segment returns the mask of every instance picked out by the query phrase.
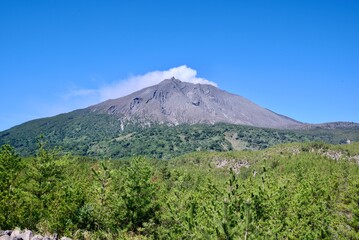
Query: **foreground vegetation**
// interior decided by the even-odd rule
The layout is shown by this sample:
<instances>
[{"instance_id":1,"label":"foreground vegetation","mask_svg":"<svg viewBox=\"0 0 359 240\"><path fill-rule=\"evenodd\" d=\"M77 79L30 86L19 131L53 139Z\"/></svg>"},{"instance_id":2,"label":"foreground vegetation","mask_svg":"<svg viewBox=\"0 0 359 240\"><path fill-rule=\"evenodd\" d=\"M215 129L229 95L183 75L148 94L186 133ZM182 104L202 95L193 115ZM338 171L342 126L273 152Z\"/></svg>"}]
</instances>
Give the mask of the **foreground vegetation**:
<instances>
[{"instance_id":1,"label":"foreground vegetation","mask_svg":"<svg viewBox=\"0 0 359 240\"><path fill-rule=\"evenodd\" d=\"M105 161L59 154L56 149L46 149L44 142L39 141L36 156L23 158L19 156L10 145L2 145L0 152L0 229L27 228L43 233L54 232L79 239L291 239L359 239L359 144L341 145L330 145L322 143L297 143L281 145L258 151L222 152L197 152L181 156L170 160L159 160L136 157L130 159Z\"/></svg>"}]
</instances>

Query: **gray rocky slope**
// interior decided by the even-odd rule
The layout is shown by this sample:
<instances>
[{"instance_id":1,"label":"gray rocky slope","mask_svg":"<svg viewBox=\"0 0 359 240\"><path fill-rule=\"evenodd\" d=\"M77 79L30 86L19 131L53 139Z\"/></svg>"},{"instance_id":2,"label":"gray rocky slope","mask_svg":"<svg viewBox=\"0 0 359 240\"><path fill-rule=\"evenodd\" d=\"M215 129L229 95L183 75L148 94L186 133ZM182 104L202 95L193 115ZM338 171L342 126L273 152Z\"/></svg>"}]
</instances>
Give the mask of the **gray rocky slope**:
<instances>
[{"instance_id":1,"label":"gray rocky slope","mask_svg":"<svg viewBox=\"0 0 359 240\"><path fill-rule=\"evenodd\" d=\"M303 124L297 121L282 115L275 113L256 104L241 96L229 93L211 85L203 84L195 84L184 82L174 78L163 81L156 85L141 90L120 98L108 100L99 104L88 107L93 112L105 113L116 116L123 125L130 122L136 122L145 125L156 123L172 125L204 123L211 124L220 122L270 128L300 128Z\"/></svg>"}]
</instances>

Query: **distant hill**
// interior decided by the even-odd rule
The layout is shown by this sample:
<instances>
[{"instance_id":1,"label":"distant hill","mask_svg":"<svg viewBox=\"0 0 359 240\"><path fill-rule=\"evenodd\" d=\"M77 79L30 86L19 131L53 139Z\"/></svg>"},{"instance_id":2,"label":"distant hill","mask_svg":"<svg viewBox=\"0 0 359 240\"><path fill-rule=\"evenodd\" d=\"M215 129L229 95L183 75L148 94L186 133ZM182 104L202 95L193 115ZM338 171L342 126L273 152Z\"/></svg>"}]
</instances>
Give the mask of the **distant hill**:
<instances>
[{"instance_id":1,"label":"distant hill","mask_svg":"<svg viewBox=\"0 0 359 240\"><path fill-rule=\"evenodd\" d=\"M137 155L144 155L161 158L167 158L194 151L221 151L251 149L262 149L279 143L296 142L321 141L332 143L347 143L347 140L354 141L359 141L359 124L342 122L319 124L305 124L263 108L240 96L228 93L210 85L185 83L172 78L124 97L107 101L82 109L52 117L33 120L7 130L0 133L0 145L10 143L23 155L33 155L36 148L36 140L40 135L44 135L50 147L60 147L63 152L70 152L77 155L81 155L116 158Z\"/></svg>"}]
</instances>

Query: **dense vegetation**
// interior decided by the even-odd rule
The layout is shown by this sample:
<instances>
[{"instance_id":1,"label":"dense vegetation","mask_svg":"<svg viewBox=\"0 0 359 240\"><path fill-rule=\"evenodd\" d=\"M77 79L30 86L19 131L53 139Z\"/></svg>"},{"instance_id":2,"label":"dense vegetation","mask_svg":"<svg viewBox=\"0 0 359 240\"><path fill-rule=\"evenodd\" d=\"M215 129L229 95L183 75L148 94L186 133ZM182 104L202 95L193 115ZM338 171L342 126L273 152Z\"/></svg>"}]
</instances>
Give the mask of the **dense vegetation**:
<instances>
[{"instance_id":1,"label":"dense vegetation","mask_svg":"<svg viewBox=\"0 0 359 240\"><path fill-rule=\"evenodd\" d=\"M359 144L341 145L331 145L319 143L284 144L258 151L218 152L196 152L168 160L159 160L136 157L126 160L98 160L61 154L55 149L47 149L45 143L40 139L35 157L20 157L10 145L3 145L0 150L0 229L10 229L16 227L27 228L41 232L56 232L79 239L275 239L359 239Z\"/></svg>"},{"instance_id":2,"label":"dense vegetation","mask_svg":"<svg viewBox=\"0 0 359 240\"><path fill-rule=\"evenodd\" d=\"M349 139L353 141L359 141L359 129L357 124L347 128L333 125L334 129L312 128L305 130L280 130L259 128L237 125L225 124L205 125L206 124L172 126L160 125L155 125L145 128L133 124L128 125L122 130L118 119L112 115L92 113L87 108L49 118L34 120L0 133L0 145L11 144L21 156L29 156L35 153L37 146L34 140L42 134L46 136L49 148L60 146L63 153L71 153L75 155L90 156L102 159L128 157L139 155L155 158L167 159L195 151L224 151L250 149L263 149L280 143L322 141L333 144L345 143Z\"/></svg>"}]
</instances>

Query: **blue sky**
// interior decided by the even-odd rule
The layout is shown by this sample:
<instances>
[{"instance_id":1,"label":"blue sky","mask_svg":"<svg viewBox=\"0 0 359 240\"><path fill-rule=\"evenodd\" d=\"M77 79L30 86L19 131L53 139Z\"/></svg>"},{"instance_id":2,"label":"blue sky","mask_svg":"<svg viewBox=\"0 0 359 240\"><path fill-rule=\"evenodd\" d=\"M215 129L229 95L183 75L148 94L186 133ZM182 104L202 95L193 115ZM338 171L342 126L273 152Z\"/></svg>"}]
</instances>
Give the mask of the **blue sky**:
<instances>
[{"instance_id":1,"label":"blue sky","mask_svg":"<svg viewBox=\"0 0 359 240\"><path fill-rule=\"evenodd\" d=\"M299 1L187 1L141 1L137 0L125 1L92 1L0 0L0 83L1 88L0 131L32 119L49 116L94 104L109 95L101 94L107 89L119 89L119 96L149 81L145 76L165 76L169 69L185 69L181 74L189 74L192 79L202 78L213 82L226 91L241 95L264 107L304 122L316 123L334 121L359 121L359 1L342 0L338 1L303 0ZM136 87L136 79L142 82Z\"/></svg>"}]
</instances>

